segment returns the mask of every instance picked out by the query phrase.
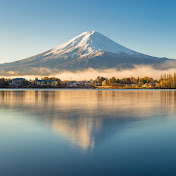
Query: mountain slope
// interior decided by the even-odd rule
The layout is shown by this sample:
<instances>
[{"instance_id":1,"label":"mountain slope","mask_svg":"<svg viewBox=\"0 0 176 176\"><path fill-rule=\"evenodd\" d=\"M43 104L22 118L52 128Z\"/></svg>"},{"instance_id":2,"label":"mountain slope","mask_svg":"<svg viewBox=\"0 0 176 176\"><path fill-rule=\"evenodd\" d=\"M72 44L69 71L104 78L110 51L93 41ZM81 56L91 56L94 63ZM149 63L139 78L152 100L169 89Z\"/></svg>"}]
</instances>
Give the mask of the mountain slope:
<instances>
[{"instance_id":1,"label":"mountain slope","mask_svg":"<svg viewBox=\"0 0 176 176\"><path fill-rule=\"evenodd\" d=\"M0 73L1 75L5 73L8 75L27 75L47 74L47 72L57 72L65 70L74 71L88 69L86 68L103 69L112 68L121 69L132 68L136 65L149 65L157 69L161 69L176 68L176 61L171 59L154 57L142 54L134 51L122 46L108 38L97 32L92 31L90 32L85 32L69 41L54 48L43 53L18 61L10 63L0 65Z\"/></svg>"}]
</instances>

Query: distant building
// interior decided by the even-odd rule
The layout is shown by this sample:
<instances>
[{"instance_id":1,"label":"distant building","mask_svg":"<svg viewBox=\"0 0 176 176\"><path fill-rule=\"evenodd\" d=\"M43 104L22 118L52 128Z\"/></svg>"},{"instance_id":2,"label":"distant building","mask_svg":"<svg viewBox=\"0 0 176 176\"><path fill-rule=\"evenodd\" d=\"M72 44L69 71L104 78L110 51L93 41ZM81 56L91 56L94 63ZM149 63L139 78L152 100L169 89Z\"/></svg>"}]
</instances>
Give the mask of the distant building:
<instances>
[{"instance_id":1,"label":"distant building","mask_svg":"<svg viewBox=\"0 0 176 176\"><path fill-rule=\"evenodd\" d=\"M141 86L144 88L152 88L152 84L150 83L146 83Z\"/></svg>"},{"instance_id":2,"label":"distant building","mask_svg":"<svg viewBox=\"0 0 176 176\"><path fill-rule=\"evenodd\" d=\"M25 79L23 78L15 78L13 79L12 80L12 81L11 85L14 86L20 86Z\"/></svg>"},{"instance_id":3,"label":"distant building","mask_svg":"<svg viewBox=\"0 0 176 176\"><path fill-rule=\"evenodd\" d=\"M106 86L107 82L107 80L103 80L105 81L102 81L102 86Z\"/></svg>"},{"instance_id":4,"label":"distant building","mask_svg":"<svg viewBox=\"0 0 176 176\"><path fill-rule=\"evenodd\" d=\"M138 85L136 84L133 83L132 85L131 83L129 87L134 88Z\"/></svg>"},{"instance_id":5,"label":"distant building","mask_svg":"<svg viewBox=\"0 0 176 176\"><path fill-rule=\"evenodd\" d=\"M69 81L67 85L67 87L78 87L78 83L74 81Z\"/></svg>"},{"instance_id":6,"label":"distant building","mask_svg":"<svg viewBox=\"0 0 176 176\"><path fill-rule=\"evenodd\" d=\"M88 82L85 82L85 87L90 87L91 86L91 82L90 81L86 81Z\"/></svg>"},{"instance_id":7,"label":"distant building","mask_svg":"<svg viewBox=\"0 0 176 176\"><path fill-rule=\"evenodd\" d=\"M35 85L43 87L41 86L48 86L55 87L56 85L56 80L38 80L38 78L36 78L35 81Z\"/></svg>"}]
</instances>

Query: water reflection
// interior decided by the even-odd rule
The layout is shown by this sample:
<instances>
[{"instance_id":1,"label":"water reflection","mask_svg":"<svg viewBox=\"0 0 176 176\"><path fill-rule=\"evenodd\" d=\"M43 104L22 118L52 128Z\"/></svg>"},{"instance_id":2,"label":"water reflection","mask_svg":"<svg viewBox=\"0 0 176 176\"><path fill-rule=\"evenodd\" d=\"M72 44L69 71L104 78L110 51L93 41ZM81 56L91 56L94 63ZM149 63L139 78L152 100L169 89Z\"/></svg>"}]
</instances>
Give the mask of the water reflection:
<instances>
[{"instance_id":1,"label":"water reflection","mask_svg":"<svg viewBox=\"0 0 176 176\"><path fill-rule=\"evenodd\" d=\"M114 131L118 131L122 130L130 123L152 117L159 116L176 115L176 91L170 90L155 91L153 90L102 90L0 90L0 108L14 109L14 110L27 113L32 116L38 116L41 123L45 123L57 133L67 139L73 144L79 146L84 150L95 147L96 144L102 140L104 140L114 133Z\"/></svg>"}]
</instances>

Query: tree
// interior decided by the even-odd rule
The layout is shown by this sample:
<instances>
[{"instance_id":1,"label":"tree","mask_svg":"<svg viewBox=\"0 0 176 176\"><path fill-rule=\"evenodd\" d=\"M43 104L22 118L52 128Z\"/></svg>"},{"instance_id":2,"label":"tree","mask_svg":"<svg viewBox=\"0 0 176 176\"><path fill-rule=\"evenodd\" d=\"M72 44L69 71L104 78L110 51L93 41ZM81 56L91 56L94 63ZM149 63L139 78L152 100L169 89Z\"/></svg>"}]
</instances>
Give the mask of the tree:
<instances>
[{"instance_id":1,"label":"tree","mask_svg":"<svg viewBox=\"0 0 176 176\"><path fill-rule=\"evenodd\" d=\"M116 83L116 79L117 78L113 77L109 80L110 85L114 85Z\"/></svg>"},{"instance_id":2,"label":"tree","mask_svg":"<svg viewBox=\"0 0 176 176\"><path fill-rule=\"evenodd\" d=\"M8 87L9 85L9 80L7 79L1 78L0 81L0 87Z\"/></svg>"}]
</instances>

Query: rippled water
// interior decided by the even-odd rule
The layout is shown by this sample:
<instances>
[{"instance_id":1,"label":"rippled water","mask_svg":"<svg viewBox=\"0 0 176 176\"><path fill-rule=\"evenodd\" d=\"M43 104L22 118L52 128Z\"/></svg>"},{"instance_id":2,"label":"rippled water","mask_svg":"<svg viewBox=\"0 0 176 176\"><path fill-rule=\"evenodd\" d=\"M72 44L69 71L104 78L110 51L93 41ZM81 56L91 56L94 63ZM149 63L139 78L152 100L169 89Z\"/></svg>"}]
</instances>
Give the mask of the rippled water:
<instances>
[{"instance_id":1,"label":"rippled water","mask_svg":"<svg viewBox=\"0 0 176 176\"><path fill-rule=\"evenodd\" d=\"M176 91L171 90L84 90L62 89L64 90L0 90L0 175L5 176L11 175L16 176L39 176L72 175L76 176L99 175L118 175L122 176L135 175L145 176L168 175L176 175L175 167L176 165Z\"/></svg>"}]
</instances>

